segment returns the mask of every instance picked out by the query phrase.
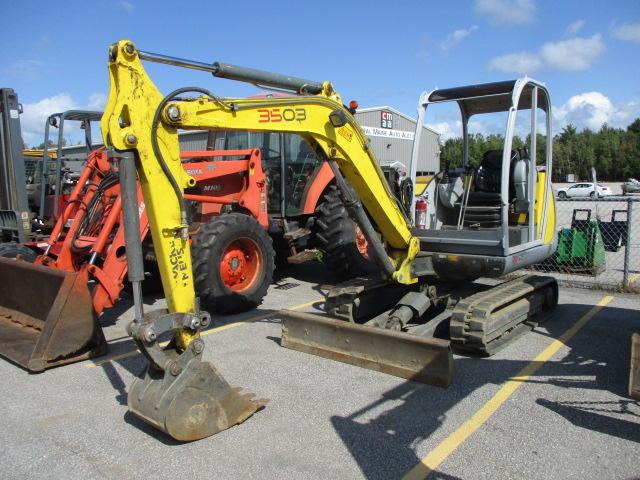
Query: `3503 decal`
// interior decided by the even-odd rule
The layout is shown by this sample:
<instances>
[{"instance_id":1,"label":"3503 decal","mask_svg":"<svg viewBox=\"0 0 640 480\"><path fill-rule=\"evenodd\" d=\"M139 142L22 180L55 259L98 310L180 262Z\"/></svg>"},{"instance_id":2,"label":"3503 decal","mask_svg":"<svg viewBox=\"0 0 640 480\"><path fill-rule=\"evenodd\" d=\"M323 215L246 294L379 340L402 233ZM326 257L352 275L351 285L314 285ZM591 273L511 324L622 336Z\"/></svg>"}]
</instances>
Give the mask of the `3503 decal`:
<instances>
[{"instance_id":1,"label":"3503 decal","mask_svg":"<svg viewBox=\"0 0 640 480\"><path fill-rule=\"evenodd\" d=\"M257 111L259 115L259 123L276 123L284 121L290 122L291 121L301 121L306 120L306 110L303 108L286 108L282 109L278 108L273 108L269 109L258 109Z\"/></svg>"}]
</instances>

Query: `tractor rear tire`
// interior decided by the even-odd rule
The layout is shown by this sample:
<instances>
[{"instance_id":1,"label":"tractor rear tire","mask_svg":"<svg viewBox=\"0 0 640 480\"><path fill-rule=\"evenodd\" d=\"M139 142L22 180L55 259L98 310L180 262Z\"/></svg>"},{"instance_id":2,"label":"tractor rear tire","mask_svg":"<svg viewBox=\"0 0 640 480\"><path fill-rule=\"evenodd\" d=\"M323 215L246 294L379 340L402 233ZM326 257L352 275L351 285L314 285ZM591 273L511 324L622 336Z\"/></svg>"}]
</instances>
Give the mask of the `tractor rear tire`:
<instances>
[{"instance_id":1,"label":"tractor rear tire","mask_svg":"<svg viewBox=\"0 0 640 480\"><path fill-rule=\"evenodd\" d=\"M16 258L19 254L22 259L31 263L35 261L38 255L31 249L23 245L12 242L8 243L0 243L0 257L9 258Z\"/></svg>"},{"instance_id":2,"label":"tractor rear tire","mask_svg":"<svg viewBox=\"0 0 640 480\"><path fill-rule=\"evenodd\" d=\"M375 264L364 256L358 248L356 240L358 230L355 223L349 216L342 202L336 186L332 184L327 191L316 209L315 234L319 246L323 253L323 260L336 278L343 280L355 277L375 270Z\"/></svg>"},{"instance_id":3,"label":"tractor rear tire","mask_svg":"<svg viewBox=\"0 0 640 480\"><path fill-rule=\"evenodd\" d=\"M193 240L193 267L196 291L204 308L211 313L238 313L257 307L262 301L273 278L274 266L274 252L271 238L266 231L254 218L244 214L229 213L215 217L206 224Z\"/></svg>"}]
</instances>

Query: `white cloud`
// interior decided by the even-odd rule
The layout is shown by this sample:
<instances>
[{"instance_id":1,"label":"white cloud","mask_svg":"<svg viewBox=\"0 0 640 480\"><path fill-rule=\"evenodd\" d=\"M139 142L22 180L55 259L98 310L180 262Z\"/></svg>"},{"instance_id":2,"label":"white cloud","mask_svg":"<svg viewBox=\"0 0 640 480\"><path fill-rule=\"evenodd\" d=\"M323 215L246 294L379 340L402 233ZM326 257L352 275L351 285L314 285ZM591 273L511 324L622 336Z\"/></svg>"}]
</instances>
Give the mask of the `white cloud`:
<instances>
[{"instance_id":1,"label":"white cloud","mask_svg":"<svg viewBox=\"0 0 640 480\"><path fill-rule=\"evenodd\" d=\"M127 13L132 14L134 9L134 5L130 2L125 0L121 0L120 3L120 5Z\"/></svg>"},{"instance_id":2,"label":"white cloud","mask_svg":"<svg viewBox=\"0 0 640 480\"><path fill-rule=\"evenodd\" d=\"M37 102L23 104L23 113L20 118L22 131L23 141L29 145L37 145L43 142L45 121L49 115L78 107L72 98L68 93L61 93L51 97L45 98ZM55 142L55 133L53 136Z\"/></svg>"},{"instance_id":3,"label":"white cloud","mask_svg":"<svg viewBox=\"0 0 640 480\"><path fill-rule=\"evenodd\" d=\"M89 109L96 110L103 110L105 106L107 99L107 95L100 93L94 93L89 96L88 106Z\"/></svg>"},{"instance_id":4,"label":"white cloud","mask_svg":"<svg viewBox=\"0 0 640 480\"><path fill-rule=\"evenodd\" d=\"M542 61L539 55L526 52L520 52L518 53L508 54L491 59L488 64L488 69L501 71L507 73L512 73L523 74L536 72L542 68Z\"/></svg>"},{"instance_id":5,"label":"white cloud","mask_svg":"<svg viewBox=\"0 0 640 480\"><path fill-rule=\"evenodd\" d=\"M458 121L450 122L426 123L427 127L439 133L440 133L442 142L452 138L457 138L462 136L462 123L459 119Z\"/></svg>"},{"instance_id":6,"label":"white cloud","mask_svg":"<svg viewBox=\"0 0 640 480\"><path fill-rule=\"evenodd\" d=\"M531 23L536 19L535 10L536 12L536 6L533 0L475 0L474 4L475 10L478 14L485 16L492 25L517 25Z\"/></svg>"},{"instance_id":7,"label":"white cloud","mask_svg":"<svg viewBox=\"0 0 640 480\"><path fill-rule=\"evenodd\" d=\"M45 36L41 36L36 42L36 47L41 48L45 48L51 46L52 43L49 37Z\"/></svg>"},{"instance_id":8,"label":"white cloud","mask_svg":"<svg viewBox=\"0 0 640 480\"><path fill-rule=\"evenodd\" d=\"M513 53L493 58L488 63L487 68L507 73L524 74L529 74L545 69L550 70L581 71L589 69L594 62L603 54L606 48L600 34L596 34L588 38L578 37L562 41L545 43L536 53L528 52Z\"/></svg>"},{"instance_id":9,"label":"white cloud","mask_svg":"<svg viewBox=\"0 0 640 480\"><path fill-rule=\"evenodd\" d=\"M478 27L477 25L473 25L467 29L458 29L447 35L444 40L440 44L440 48L445 51L455 46L461 42L465 38L475 31Z\"/></svg>"},{"instance_id":10,"label":"white cloud","mask_svg":"<svg viewBox=\"0 0 640 480\"><path fill-rule=\"evenodd\" d=\"M549 42L544 44L541 50L540 54L546 66L550 68L559 70L576 71L586 70L605 52L605 47L600 34L596 34L589 38L575 38L558 42Z\"/></svg>"},{"instance_id":11,"label":"white cloud","mask_svg":"<svg viewBox=\"0 0 640 480\"><path fill-rule=\"evenodd\" d=\"M566 32L567 35L572 36L576 35L584 26L586 22L582 19L578 19L573 22L567 27Z\"/></svg>"},{"instance_id":12,"label":"white cloud","mask_svg":"<svg viewBox=\"0 0 640 480\"><path fill-rule=\"evenodd\" d=\"M640 22L635 24L626 24L619 27L613 30L612 36L620 40L629 42L640 43Z\"/></svg>"},{"instance_id":13,"label":"white cloud","mask_svg":"<svg viewBox=\"0 0 640 480\"><path fill-rule=\"evenodd\" d=\"M554 130L557 132L566 125L570 123L579 129L588 128L595 130L599 130L603 123L607 123L609 126L623 128L640 115L640 103L637 98L620 105L616 105L605 95L596 91L592 91L573 96L564 104L554 109Z\"/></svg>"},{"instance_id":14,"label":"white cloud","mask_svg":"<svg viewBox=\"0 0 640 480\"><path fill-rule=\"evenodd\" d=\"M94 93L89 96L88 101L84 104L80 104L68 93L60 93L33 103L23 103L23 113L20 118L21 124L23 141L28 145L33 146L41 144L44 139L44 130L45 122L49 115L73 109L103 110L107 97L101 93ZM78 122L65 123L64 132L65 138L74 142L82 139L76 138L80 132ZM57 129L54 128L50 130L50 137L55 143L57 140Z\"/></svg>"}]
</instances>

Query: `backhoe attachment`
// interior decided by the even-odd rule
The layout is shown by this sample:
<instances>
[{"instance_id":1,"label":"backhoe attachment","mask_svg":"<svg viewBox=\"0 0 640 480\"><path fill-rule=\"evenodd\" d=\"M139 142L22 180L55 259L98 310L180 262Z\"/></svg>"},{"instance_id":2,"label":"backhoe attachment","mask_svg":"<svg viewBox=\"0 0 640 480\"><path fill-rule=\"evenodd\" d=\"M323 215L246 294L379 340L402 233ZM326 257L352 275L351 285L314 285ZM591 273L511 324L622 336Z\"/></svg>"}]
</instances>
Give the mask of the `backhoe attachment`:
<instances>
[{"instance_id":1,"label":"backhoe attachment","mask_svg":"<svg viewBox=\"0 0 640 480\"><path fill-rule=\"evenodd\" d=\"M135 380L128 394L128 407L133 414L179 441L192 441L208 437L245 420L265 405L266 401L253 399L253 394L241 394L239 388L232 388L211 364L201 360L205 345L198 332L210 324L210 314L199 310L190 276L189 242L179 238L179 232L150 222L154 245L159 245L158 232L171 237L175 246L166 265L179 265L184 262L185 267L179 275L179 267L168 273L162 269L165 294L175 293L166 277L179 278L181 286L187 284L183 299L192 302L192 306L184 311L152 311L145 315L142 300L142 283L144 272L137 196L135 156L133 152L116 152L112 150L111 155L119 160L121 189L128 264L128 277L132 284L135 316L128 328L129 333L149 362L140 378ZM169 336L171 341L163 348L159 342ZM145 201L154 200L153 194L145 196ZM170 307L172 298L168 295L167 302Z\"/></svg>"}]
</instances>

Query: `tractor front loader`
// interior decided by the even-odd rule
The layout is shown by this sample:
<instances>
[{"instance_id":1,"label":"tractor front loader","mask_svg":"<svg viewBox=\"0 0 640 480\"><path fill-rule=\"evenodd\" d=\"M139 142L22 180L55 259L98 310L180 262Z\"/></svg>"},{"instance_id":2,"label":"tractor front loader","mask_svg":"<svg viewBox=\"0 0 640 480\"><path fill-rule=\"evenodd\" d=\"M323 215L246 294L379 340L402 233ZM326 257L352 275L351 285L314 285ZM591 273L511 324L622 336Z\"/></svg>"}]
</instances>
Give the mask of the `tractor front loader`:
<instances>
[{"instance_id":1,"label":"tractor front loader","mask_svg":"<svg viewBox=\"0 0 640 480\"><path fill-rule=\"evenodd\" d=\"M0 276L7 279L0 290L0 354L33 372L103 354L107 348L98 318L119 299L127 271L127 260L120 185L117 165L110 161L103 148L92 152L47 241L24 243L23 248L39 254L32 263L22 259L0 259ZM259 149L222 151L191 151L181 153L182 168L194 175L197 183L185 197L193 206L190 222L190 234L195 243L198 291L208 308L217 311L241 311L255 306L264 295L273 271L267 225L265 178ZM149 227L142 191L138 185L136 193L140 240L147 239ZM147 265L156 257L151 242L145 241ZM212 243L216 246L216 252L211 253Z\"/></svg>"}]
</instances>

